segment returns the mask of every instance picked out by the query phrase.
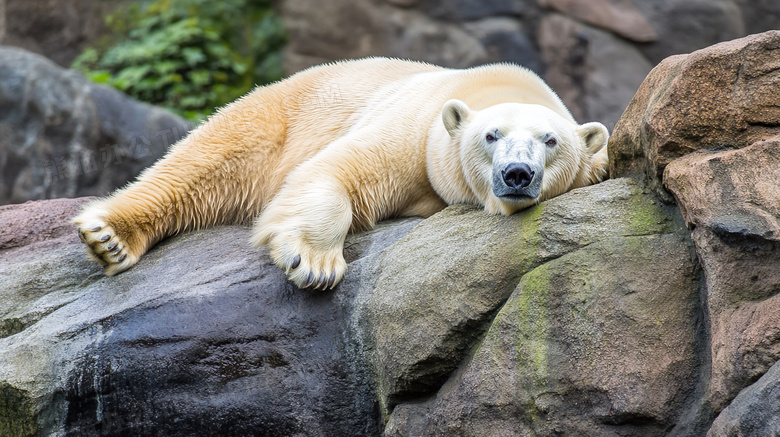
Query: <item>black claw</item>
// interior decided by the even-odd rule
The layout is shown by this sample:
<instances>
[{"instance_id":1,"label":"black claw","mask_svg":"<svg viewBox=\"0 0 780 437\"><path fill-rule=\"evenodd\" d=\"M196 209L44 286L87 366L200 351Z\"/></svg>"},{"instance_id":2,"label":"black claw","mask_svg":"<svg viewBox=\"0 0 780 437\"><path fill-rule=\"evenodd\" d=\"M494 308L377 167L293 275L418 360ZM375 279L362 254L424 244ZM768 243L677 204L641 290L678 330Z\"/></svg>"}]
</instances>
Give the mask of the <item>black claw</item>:
<instances>
[{"instance_id":1,"label":"black claw","mask_svg":"<svg viewBox=\"0 0 780 437\"><path fill-rule=\"evenodd\" d=\"M332 288L333 285L335 281L336 276L336 272L335 271L331 273L331 274L327 284L325 288L328 289Z\"/></svg>"},{"instance_id":2,"label":"black claw","mask_svg":"<svg viewBox=\"0 0 780 437\"><path fill-rule=\"evenodd\" d=\"M307 288L311 286L313 283L315 278L313 272L310 272L308 278L307 282L303 287L303 288Z\"/></svg>"},{"instance_id":3,"label":"black claw","mask_svg":"<svg viewBox=\"0 0 780 437\"><path fill-rule=\"evenodd\" d=\"M295 256L290 267L291 269L295 269L296 268L300 265L301 261L301 257L299 254Z\"/></svg>"},{"instance_id":4,"label":"black claw","mask_svg":"<svg viewBox=\"0 0 780 437\"><path fill-rule=\"evenodd\" d=\"M117 244L117 242L113 241L115 242L111 242L107 247L107 250L112 250L116 248Z\"/></svg>"},{"instance_id":5,"label":"black claw","mask_svg":"<svg viewBox=\"0 0 780 437\"><path fill-rule=\"evenodd\" d=\"M123 254L120 258L119 256L118 262L121 262L126 259L127 254Z\"/></svg>"},{"instance_id":6,"label":"black claw","mask_svg":"<svg viewBox=\"0 0 780 437\"><path fill-rule=\"evenodd\" d=\"M316 285L315 288L318 288L326 284L327 278L325 272L322 272L321 275L320 275Z\"/></svg>"},{"instance_id":7,"label":"black claw","mask_svg":"<svg viewBox=\"0 0 780 437\"><path fill-rule=\"evenodd\" d=\"M91 232L96 232L103 228L100 226L95 226L87 230Z\"/></svg>"},{"instance_id":8,"label":"black claw","mask_svg":"<svg viewBox=\"0 0 780 437\"><path fill-rule=\"evenodd\" d=\"M114 256L120 253L121 252L121 248L119 248L115 249L112 253L111 251L111 255L115 255Z\"/></svg>"},{"instance_id":9,"label":"black claw","mask_svg":"<svg viewBox=\"0 0 780 437\"><path fill-rule=\"evenodd\" d=\"M100 242L105 242L111 239L111 236L108 234L107 234L102 237L101 236Z\"/></svg>"},{"instance_id":10,"label":"black claw","mask_svg":"<svg viewBox=\"0 0 780 437\"><path fill-rule=\"evenodd\" d=\"M80 231L78 232L80 240L85 243L86 243L86 238L83 232Z\"/></svg>"}]
</instances>

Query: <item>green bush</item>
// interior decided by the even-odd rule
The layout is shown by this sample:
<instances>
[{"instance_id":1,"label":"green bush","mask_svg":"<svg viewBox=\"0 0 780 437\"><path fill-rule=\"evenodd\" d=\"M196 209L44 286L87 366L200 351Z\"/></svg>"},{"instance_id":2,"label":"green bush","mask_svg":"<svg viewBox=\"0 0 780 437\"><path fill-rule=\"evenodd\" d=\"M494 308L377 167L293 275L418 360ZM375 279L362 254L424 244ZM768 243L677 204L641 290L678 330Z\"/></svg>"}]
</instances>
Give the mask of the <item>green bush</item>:
<instances>
[{"instance_id":1,"label":"green bush","mask_svg":"<svg viewBox=\"0 0 780 437\"><path fill-rule=\"evenodd\" d=\"M279 79L283 76L280 51L285 41L285 35L281 20L270 7L270 0L141 0L119 10L107 18L107 23L113 34L103 48L88 48L74 62L71 67L82 72L95 82L108 84L140 100L165 107L195 122L203 119L215 109L246 93L256 84L265 84Z\"/></svg>"}]
</instances>

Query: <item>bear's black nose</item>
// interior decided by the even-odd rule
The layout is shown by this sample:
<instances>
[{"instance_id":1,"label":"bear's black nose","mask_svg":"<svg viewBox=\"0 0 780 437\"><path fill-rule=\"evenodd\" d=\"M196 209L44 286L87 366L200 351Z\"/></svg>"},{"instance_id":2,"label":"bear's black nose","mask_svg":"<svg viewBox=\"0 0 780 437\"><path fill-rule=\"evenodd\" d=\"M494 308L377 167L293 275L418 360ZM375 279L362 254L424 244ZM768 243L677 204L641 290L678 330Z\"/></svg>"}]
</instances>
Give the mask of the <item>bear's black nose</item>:
<instances>
[{"instance_id":1,"label":"bear's black nose","mask_svg":"<svg viewBox=\"0 0 780 437\"><path fill-rule=\"evenodd\" d=\"M535 172L531 170L530 166L524 163L510 163L502 172L502 176L503 180L508 187L515 189L525 188L530 184L535 174Z\"/></svg>"}]
</instances>

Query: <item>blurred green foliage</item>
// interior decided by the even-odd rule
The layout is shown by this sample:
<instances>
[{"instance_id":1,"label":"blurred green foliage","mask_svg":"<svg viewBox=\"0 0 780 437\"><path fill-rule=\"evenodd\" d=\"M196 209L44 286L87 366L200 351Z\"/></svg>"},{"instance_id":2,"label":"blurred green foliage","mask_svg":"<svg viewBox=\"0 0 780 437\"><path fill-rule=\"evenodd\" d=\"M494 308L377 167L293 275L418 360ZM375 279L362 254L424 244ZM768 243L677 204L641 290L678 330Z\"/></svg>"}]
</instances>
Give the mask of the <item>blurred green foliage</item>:
<instances>
[{"instance_id":1,"label":"blurred green foliage","mask_svg":"<svg viewBox=\"0 0 780 437\"><path fill-rule=\"evenodd\" d=\"M230 102L249 91L255 84L267 84L283 77L280 51L285 42L285 34L281 19L271 8L269 0L137 0L107 17L107 24L112 33L100 46L87 49L74 61L72 68L81 71L93 81L110 85L140 100L165 107L195 122L205 119L216 108Z\"/></svg>"}]
</instances>

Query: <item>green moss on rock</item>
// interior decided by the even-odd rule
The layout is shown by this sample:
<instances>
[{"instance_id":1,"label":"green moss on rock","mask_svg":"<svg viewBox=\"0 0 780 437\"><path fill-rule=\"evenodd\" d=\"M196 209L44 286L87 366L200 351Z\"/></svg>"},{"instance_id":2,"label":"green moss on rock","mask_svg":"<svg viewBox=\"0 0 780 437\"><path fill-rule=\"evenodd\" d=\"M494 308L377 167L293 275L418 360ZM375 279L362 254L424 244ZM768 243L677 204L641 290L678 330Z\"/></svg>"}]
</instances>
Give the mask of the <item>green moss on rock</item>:
<instances>
[{"instance_id":1,"label":"green moss on rock","mask_svg":"<svg viewBox=\"0 0 780 437\"><path fill-rule=\"evenodd\" d=\"M4 382L0 384L0 436L6 436L21 437L34 436L38 433L37 420L31 406L31 401L28 392L14 387Z\"/></svg>"},{"instance_id":2,"label":"green moss on rock","mask_svg":"<svg viewBox=\"0 0 780 437\"><path fill-rule=\"evenodd\" d=\"M550 273L548 264L543 264L525 275L521 283L521 291L515 303L516 307L508 309L517 315L519 324L527 328L521 331L524 337L515 343L519 346L518 357L528 357L527 364L537 386L545 386L548 374L548 344L550 325L549 311L547 307L547 303L550 290Z\"/></svg>"},{"instance_id":3,"label":"green moss on rock","mask_svg":"<svg viewBox=\"0 0 780 437\"><path fill-rule=\"evenodd\" d=\"M629 216L630 225L633 235L646 235L672 233L675 232L674 225L671 212L652 196L644 194L635 194L629 199L627 212Z\"/></svg>"}]
</instances>

